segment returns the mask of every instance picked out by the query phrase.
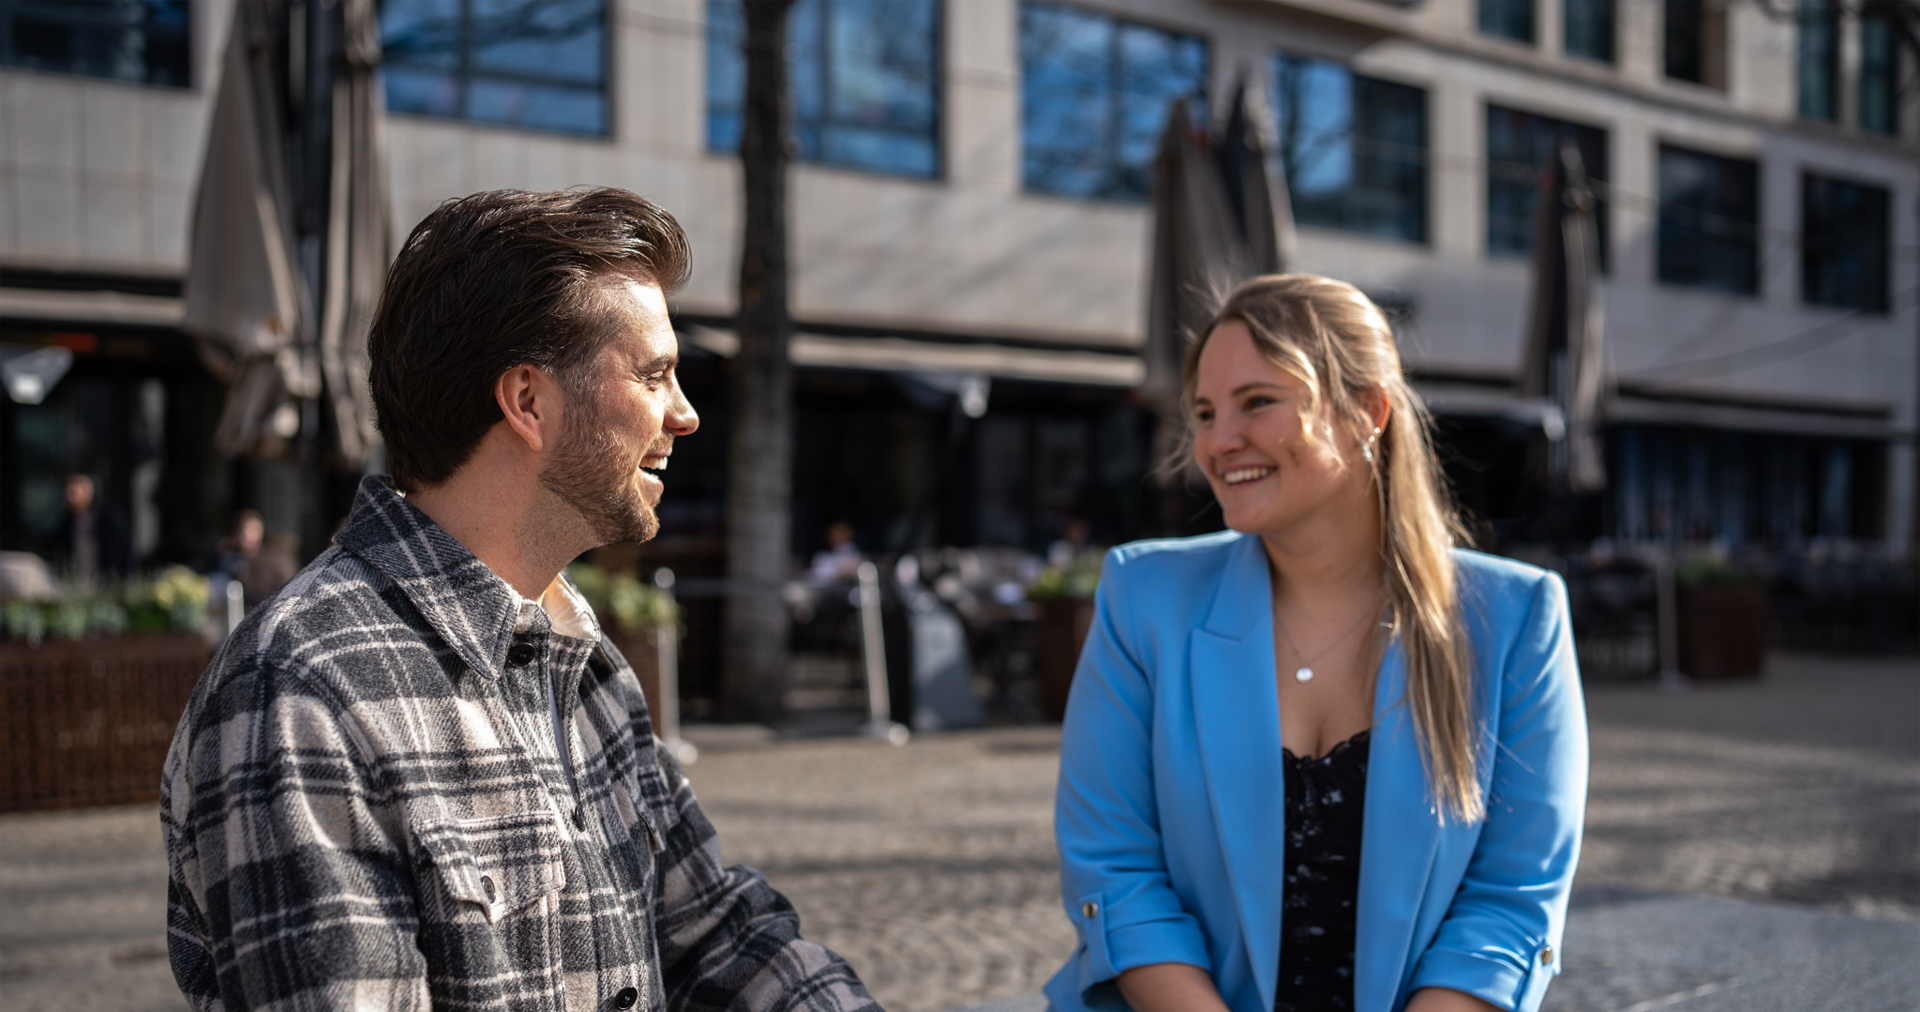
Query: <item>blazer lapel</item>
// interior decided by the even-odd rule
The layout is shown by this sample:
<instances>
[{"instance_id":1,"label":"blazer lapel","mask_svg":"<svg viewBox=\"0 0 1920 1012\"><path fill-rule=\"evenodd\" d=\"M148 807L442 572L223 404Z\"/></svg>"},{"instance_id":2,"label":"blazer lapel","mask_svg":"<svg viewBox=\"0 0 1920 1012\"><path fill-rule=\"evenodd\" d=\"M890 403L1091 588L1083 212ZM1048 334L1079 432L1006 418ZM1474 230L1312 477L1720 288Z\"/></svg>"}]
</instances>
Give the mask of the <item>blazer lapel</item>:
<instances>
[{"instance_id":1,"label":"blazer lapel","mask_svg":"<svg viewBox=\"0 0 1920 1012\"><path fill-rule=\"evenodd\" d=\"M1271 591L1265 554L1257 537L1241 539L1223 572L1206 625L1191 634L1188 678L1208 792L1253 973L1266 1009L1273 1005L1278 965L1284 846L1284 767L1281 759L1271 620Z\"/></svg>"},{"instance_id":2,"label":"blazer lapel","mask_svg":"<svg viewBox=\"0 0 1920 1012\"><path fill-rule=\"evenodd\" d=\"M1370 738L1356 931L1355 1009L1390 1010L1405 977L1418 914L1424 899L1442 828L1426 784L1424 766L1410 712L1405 704L1406 674L1404 653L1396 640L1389 648L1378 675L1375 696L1374 728Z\"/></svg>"}]
</instances>

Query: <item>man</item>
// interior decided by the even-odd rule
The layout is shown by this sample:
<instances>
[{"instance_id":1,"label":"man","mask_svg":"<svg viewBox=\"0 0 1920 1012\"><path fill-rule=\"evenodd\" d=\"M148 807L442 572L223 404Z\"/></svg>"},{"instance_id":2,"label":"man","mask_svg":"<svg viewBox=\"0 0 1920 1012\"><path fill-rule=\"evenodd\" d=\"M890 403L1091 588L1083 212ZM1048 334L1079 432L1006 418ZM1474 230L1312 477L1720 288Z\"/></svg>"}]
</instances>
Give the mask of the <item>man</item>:
<instances>
[{"instance_id":1,"label":"man","mask_svg":"<svg viewBox=\"0 0 1920 1012\"><path fill-rule=\"evenodd\" d=\"M49 554L53 562L71 579L90 584L101 577L124 577L130 575L134 567L131 531L125 516L111 504L97 501L95 480L86 473L76 472L67 475L64 484L64 498L67 509L53 536Z\"/></svg>"},{"instance_id":2,"label":"man","mask_svg":"<svg viewBox=\"0 0 1920 1012\"><path fill-rule=\"evenodd\" d=\"M371 386L393 478L366 480L334 546L246 619L209 666L179 726L166 769L161 812L170 861L170 951L175 978L198 1009L879 1010L843 960L799 937L797 914L755 871L720 866L717 841L679 767L652 739L640 686L560 569L595 545L650 538L672 444L699 424L676 379L677 346L663 300L689 269L685 236L667 212L623 190L488 192L444 204L415 229L393 265L369 339Z\"/></svg>"}]
</instances>

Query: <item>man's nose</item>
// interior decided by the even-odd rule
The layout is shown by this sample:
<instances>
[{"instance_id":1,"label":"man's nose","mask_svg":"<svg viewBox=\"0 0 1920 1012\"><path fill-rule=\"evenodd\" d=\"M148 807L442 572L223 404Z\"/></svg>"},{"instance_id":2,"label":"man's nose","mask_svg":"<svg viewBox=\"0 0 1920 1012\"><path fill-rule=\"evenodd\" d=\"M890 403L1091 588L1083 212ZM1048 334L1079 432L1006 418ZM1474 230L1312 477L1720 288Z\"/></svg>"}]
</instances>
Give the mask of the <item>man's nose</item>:
<instances>
[{"instance_id":1,"label":"man's nose","mask_svg":"<svg viewBox=\"0 0 1920 1012\"><path fill-rule=\"evenodd\" d=\"M677 437L689 435L698 429L700 422L699 416L681 387L676 376L673 383L673 396L663 421L663 426L667 432Z\"/></svg>"}]
</instances>

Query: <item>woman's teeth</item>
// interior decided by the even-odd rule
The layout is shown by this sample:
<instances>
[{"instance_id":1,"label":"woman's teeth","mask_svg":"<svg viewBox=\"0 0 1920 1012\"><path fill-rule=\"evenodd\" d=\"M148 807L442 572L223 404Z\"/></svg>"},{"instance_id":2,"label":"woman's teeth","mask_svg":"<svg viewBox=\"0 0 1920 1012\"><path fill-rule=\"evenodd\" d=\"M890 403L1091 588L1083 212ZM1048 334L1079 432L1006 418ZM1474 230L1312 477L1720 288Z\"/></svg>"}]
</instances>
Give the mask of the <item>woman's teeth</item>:
<instances>
[{"instance_id":1,"label":"woman's teeth","mask_svg":"<svg viewBox=\"0 0 1920 1012\"><path fill-rule=\"evenodd\" d=\"M1257 480L1266 477L1277 469L1268 465L1261 467L1244 467L1225 472L1222 476L1223 482L1228 485L1235 485Z\"/></svg>"}]
</instances>

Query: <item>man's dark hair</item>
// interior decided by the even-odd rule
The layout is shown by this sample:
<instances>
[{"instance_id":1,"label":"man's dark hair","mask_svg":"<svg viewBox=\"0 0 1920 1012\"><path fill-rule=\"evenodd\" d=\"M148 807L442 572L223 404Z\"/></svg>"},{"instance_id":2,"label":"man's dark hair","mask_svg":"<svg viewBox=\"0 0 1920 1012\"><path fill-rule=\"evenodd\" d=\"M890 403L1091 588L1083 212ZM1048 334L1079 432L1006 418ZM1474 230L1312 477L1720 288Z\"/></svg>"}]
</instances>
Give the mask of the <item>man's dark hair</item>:
<instances>
[{"instance_id":1,"label":"man's dark hair","mask_svg":"<svg viewBox=\"0 0 1920 1012\"><path fill-rule=\"evenodd\" d=\"M488 191L443 203L414 228L392 265L368 338L371 390L394 484L407 492L445 480L467 461L488 429L503 417L493 393L499 376L520 365L534 365L560 378L571 392L583 388L576 375L614 335L601 290L628 278L672 292L685 283L691 262L686 236L672 215L625 189L601 188L538 193L509 190Z\"/></svg>"}]
</instances>

